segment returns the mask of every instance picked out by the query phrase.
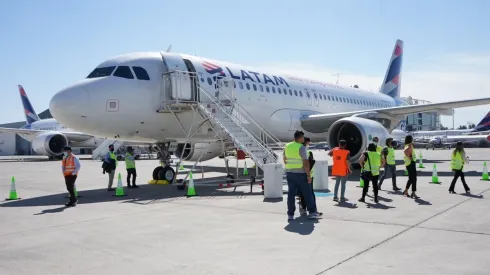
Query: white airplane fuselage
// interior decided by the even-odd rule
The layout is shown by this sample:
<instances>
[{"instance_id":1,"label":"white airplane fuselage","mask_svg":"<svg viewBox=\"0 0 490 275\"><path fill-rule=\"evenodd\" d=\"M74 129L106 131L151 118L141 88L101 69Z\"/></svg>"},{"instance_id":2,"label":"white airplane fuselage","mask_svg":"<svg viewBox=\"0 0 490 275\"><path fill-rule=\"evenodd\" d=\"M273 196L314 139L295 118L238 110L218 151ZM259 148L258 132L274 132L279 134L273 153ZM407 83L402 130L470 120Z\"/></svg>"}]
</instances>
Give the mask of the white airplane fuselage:
<instances>
[{"instance_id":1,"label":"white airplane fuselage","mask_svg":"<svg viewBox=\"0 0 490 275\"><path fill-rule=\"evenodd\" d=\"M53 97L50 106L51 111L58 121L79 131L98 136L115 137L129 141L170 141L185 142L189 128L194 118L194 111L181 112L177 115L184 128L172 113L161 113L157 112L165 102L171 100L163 94L165 82L164 75L170 71L187 71L190 64L194 69L200 85L208 91L215 91L215 77L219 76L233 79L236 86L234 93L238 103L252 116L254 120L282 141L290 141L295 130L302 130L314 141L326 141L327 133L313 133L306 131L301 127L300 118L307 115L337 113L359 110L398 106L396 100L388 95L299 78L229 63L187 55L171 53L150 52L124 55L103 62L97 68L127 66L131 68L140 67L147 71L150 80L130 79L113 75L114 69L108 76L87 78L61 91ZM204 127L190 139L195 142L211 141L214 135L208 128Z\"/></svg>"}]
</instances>

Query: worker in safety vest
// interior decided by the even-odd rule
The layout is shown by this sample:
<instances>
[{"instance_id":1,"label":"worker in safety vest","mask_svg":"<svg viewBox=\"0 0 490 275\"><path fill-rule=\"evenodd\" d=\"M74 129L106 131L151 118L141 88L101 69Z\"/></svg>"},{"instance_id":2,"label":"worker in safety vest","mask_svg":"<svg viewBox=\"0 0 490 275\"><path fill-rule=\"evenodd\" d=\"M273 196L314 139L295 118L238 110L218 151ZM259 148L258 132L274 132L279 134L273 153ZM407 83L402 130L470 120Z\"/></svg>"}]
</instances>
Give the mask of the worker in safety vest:
<instances>
[{"instance_id":1,"label":"worker in safety vest","mask_svg":"<svg viewBox=\"0 0 490 275\"><path fill-rule=\"evenodd\" d=\"M307 151L303 144L304 140L304 134L301 130L294 133L294 141L287 144L283 152L283 160L285 164L288 186L288 197L287 201L288 211L287 210L288 217L288 221L294 220L294 213L296 209L295 204L295 198L299 189L304 197L307 209L309 213L309 219L315 219L320 218L321 215L317 212L312 194L312 187L311 185L312 181Z\"/></svg>"},{"instance_id":2,"label":"worker in safety vest","mask_svg":"<svg viewBox=\"0 0 490 275\"><path fill-rule=\"evenodd\" d=\"M457 141L456 147L452 153L451 156L451 168L455 173L449 189L449 193L455 194L454 190L457 179L460 177L464 187L466 193L470 193L470 189L466 183L463 170L464 166L464 164L469 162L465 152L464 150L463 143L459 141L458 143Z\"/></svg>"},{"instance_id":3,"label":"worker in safety vest","mask_svg":"<svg viewBox=\"0 0 490 275\"><path fill-rule=\"evenodd\" d=\"M108 173L109 177L108 187L108 191L114 191L115 189L116 188L112 188L116 168L117 168L118 163L116 155L114 153L114 147L111 143L111 145L109 145L109 151L106 155L104 160L105 164L105 171Z\"/></svg>"},{"instance_id":4,"label":"worker in safety vest","mask_svg":"<svg viewBox=\"0 0 490 275\"><path fill-rule=\"evenodd\" d=\"M365 197L368 191L369 187L369 182L373 182L374 200L378 204L378 180L380 169L384 164L384 160L376 150L378 146L371 142L368 146L368 150L362 154L360 161L361 166L363 171L361 176L362 176L364 181L364 185L363 189L362 196L359 200L359 202L365 202Z\"/></svg>"},{"instance_id":5,"label":"worker in safety vest","mask_svg":"<svg viewBox=\"0 0 490 275\"><path fill-rule=\"evenodd\" d=\"M127 146L127 151L125 157L125 161L127 173L127 187L130 188L137 188L140 187L136 185L136 170L134 152L133 148L131 146ZM130 181L132 175L132 185L131 187Z\"/></svg>"},{"instance_id":6,"label":"worker in safety vest","mask_svg":"<svg viewBox=\"0 0 490 275\"><path fill-rule=\"evenodd\" d=\"M304 140L303 145L305 146L307 153L310 170L311 177L312 179L311 183L312 189L311 187L313 199L315 206L315 208L317 208L316 203L316 199L313 188L314 175L314 165L316 161L314 159L313 154L308 148L309 145L311 141L309 137L304 137ZM302 194L300 189L298 189L299 205L300 205L299 210L301 215L306 215L306 205L303 194ZM321 216L323 214L319 212L318 212Z\"/></svg>"},{"instance_id":7,"label":"worker in safety vest","mask_svg":"<svg viewBox=\"0 0 490 275\"><path fill-rule=\"evenodd\" d=\"M70 195L70 201L64 205L67 207L71 207L76 206L78 200L76 196L75 189L75 182L77 178L78 172L81 167L78 157L72 153L71 147L65 146L63 149L62 170L63 175L65 180L66 187Z\"/></svg>"},{"instance_id":8,"label":"worker in safety vest","mask_svg":"<svg viewBox=\"0 0 490 275\"><path fill-rule=\"evenodd\" d=\"M404 156L404 164L406 167L408 174L408 179L405 190L402 194L408 197L415 198L419 198L416 194L417 173L416 168L416 153L414 149L413 143L413 138L410 134L405 137ZM412 189L412 194L409 197L408 191L411 185Z\"/></svg>"},{"instance_id":9,"label":"worker in safety vest","mask_svg":"<svg viewBox=\"0 0 490 275\"><path fill-rule=\"evenodd\" d=\"M382 146L381 146L377 143L379 143L379 138L375 136L374 138L373 136L373 142L376 146L376 152L380 154L381 154L383 149Z\"/></svg>"},{"instance_id":10,"label":"worker in safety vest","mask_svg":"<svg viewBox=\"0 0 490 275\"><path fill-rule=\"evenodd\" d=\"M350 151L346 149L347 142L343 139L339 141L339 146L332 149L328 154L333 157L332 176L335 176L336 184L335 182L334 196L333 200L339 202L338 193L339 185L341 185L341 191L340 202L344 202L349 200L345 196L346 183L348 176L352 172L349 160L350 155Z\"/></svg>"},{"instance_id":11,"label":"worker in safety vest","mask_svg":"<svg viewBox=\"0 0 490 275\"><path fill-rule=\"evenodd\" d=\"M386 141L386 145L383 149L381 155L385 160L386 164L384 168L384 172L380 179L379 184L379 190L381 190L381 187L383 182L386 178L388 173L390 174L392 180L393 190L395 191L402 190L396 186L396 168L395 155L395 151L393 147L393 138L388 138Z\"/></svg>"}]
</instances>

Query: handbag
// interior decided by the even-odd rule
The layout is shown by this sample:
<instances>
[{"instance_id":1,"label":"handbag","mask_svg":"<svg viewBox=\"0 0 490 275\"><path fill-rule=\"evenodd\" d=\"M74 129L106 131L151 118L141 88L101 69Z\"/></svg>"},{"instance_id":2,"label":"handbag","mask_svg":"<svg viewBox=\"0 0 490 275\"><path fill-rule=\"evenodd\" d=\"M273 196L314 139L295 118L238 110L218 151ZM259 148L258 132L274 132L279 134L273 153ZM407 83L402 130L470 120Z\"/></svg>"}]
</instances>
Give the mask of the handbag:
<instances>
[{"instance_id":1,"label":"handbag","mask_svg":"<svg viewBox=\"0 0 490 275\"><path fill-rule=\"evenodd\" d=\"M362 171L361 174L361 179L365 181L369 181L372 176L372 172L370 171ZM369 157L369 155L366 151L365 155L366 153L366 158L368 159L368 163L370 170L372 170Z\"/></svg>"}]
</instances>

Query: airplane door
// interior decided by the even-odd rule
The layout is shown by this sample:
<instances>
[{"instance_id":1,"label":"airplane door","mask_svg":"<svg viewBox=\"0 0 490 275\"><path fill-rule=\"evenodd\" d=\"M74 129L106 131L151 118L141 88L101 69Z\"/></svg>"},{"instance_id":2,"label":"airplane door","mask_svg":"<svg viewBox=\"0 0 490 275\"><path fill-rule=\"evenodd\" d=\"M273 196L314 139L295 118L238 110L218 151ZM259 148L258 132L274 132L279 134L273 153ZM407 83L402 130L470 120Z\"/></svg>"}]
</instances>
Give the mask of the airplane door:
<instances>
[{"instance_id":1,"label":"airplane door","mask_svg":"<svg viewBox=\"0 0 490 275\"><path fill-rule=\"evenodd\" d=\"M307 101L308 105L312 106L310 105L312 105L312 100L311 95L308 90L308 89L305 88L304 90L305 94L306 98L307 96Z\"/></svg>"},{"instance_id":2,"label":"airplane door","mask_svg":"<svg viewBox=\"0 0 490 275\"><path fill-rule=\"evenodd\" d=\"M318 108L319 104L319 98L315 90L311 90L314 98L315 107L316 105Z\"/></svg>"},{"instance_id":3,"label":"airplane door","mask_svg":"<svg viewBox=\"0 0 490 275\"><path fill-rule=\"evenodd\" d=\"M170 81L171 91L171 98L174 100L192 100L192 78L190 74L186 72L180 71L175 71L165 77L164 76L164 81Z\"/></svg>"}]
</instances>

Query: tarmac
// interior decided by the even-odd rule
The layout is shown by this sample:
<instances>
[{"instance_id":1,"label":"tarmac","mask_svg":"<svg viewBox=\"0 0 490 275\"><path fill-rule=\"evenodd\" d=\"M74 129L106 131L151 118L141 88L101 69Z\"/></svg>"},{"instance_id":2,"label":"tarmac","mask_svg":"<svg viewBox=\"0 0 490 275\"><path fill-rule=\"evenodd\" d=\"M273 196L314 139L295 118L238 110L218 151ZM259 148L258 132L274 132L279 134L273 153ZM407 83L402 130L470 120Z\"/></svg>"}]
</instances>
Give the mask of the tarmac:
<instances>
[{"instance_id":1,"label":"tarmac","mask_svg":"<svg viewBox=\"0 0 490 275\"><path fill-rule=\"evenodd\" d=\"M391 179L386 180L380 193L380 204L375 204L371 196L363 203L357 202L361 195L358 172L350 176L346 193L349 203L340 205L333 201L330 193L317 195L317 204L324 217L316 222L298 216L292 223L287 223L286 200L265 201L259 186L255 186L250 194L250 186L223 188L216 186L196 186L198 196L189 198L173 185L147 185L157 160L136 161L139 189L125 189L127 196L119 197L107 191L107 175L102 174L101 162L88 159L81 159L82 169L76 183L79 195L79 204L73 208L64 208L67 194L59 161L39 161L28 157L22 161L6 157L0 160L0 194L6 198L9 193L11 176L15 176L17 192L21 199L13 201L2 201L0 205L0 275L38 274L193 274L293 274L297 275L322 274L446 274L490 274L490 202L490 181L480 181L484 161L489 160L489 149L466 149L471 162L465 167L467 183L471 189L471 195L465 194L460 179L456 186L456 194L448 194L452 174L449 170L450 150L421 150L426 169L418 169L418 195L422 198L415 200L391 191ZM224 160L217 158L202 163L205 179L224 175ZM398 150L398 186L404 188L407 178L403 175L402 152ZM433 164L437 165L440 184L430 184ZM317 159L329 159L325 151L313 151ZM117 172L121 173L126 187L124 163L120 162ZM194 178L198 179L203 172L198 165ZM253 174L252 161L247 159L248 171ZM187 172L193 163L184 163ZM330 188L333 192L334 182L330 181ZM231 160L232 168L236 160Z\"/></svg>"}]
</instances>

